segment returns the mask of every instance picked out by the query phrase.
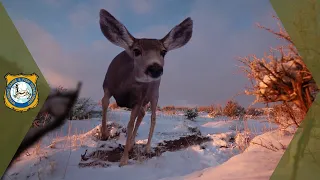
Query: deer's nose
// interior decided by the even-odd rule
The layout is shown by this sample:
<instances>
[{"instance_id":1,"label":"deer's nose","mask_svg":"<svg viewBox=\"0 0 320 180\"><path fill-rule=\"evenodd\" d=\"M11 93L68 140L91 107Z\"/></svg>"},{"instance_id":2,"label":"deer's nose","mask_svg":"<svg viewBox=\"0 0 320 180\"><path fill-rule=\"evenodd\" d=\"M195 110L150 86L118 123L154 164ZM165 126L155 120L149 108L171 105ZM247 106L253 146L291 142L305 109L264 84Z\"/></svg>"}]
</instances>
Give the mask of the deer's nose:
<instances>
[{"instance_id":1,"label":"deer's nose","mask_svg":"<svg viewBox=\"0 0 320 180\"><path fill-rule=\"evenodd\" d=\"M152 78L156 78L160 77L163 73L163 67L156 63L153 64L147 67L145 74L146 72L146 74L151 76Z\"/></svg>"}]
</instances>

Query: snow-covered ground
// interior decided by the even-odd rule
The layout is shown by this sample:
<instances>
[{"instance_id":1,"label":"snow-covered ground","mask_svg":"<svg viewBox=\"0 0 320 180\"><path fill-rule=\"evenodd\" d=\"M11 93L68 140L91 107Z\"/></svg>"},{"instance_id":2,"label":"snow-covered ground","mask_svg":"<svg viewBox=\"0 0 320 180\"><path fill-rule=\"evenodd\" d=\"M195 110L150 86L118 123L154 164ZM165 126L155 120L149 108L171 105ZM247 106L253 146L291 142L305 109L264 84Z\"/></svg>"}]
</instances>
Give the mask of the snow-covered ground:
<instances>
[{"instance_id":1,"label":"snow-covered ground","mask_svg":"<svg viewBox=\"0 0 320 180\"><path fill-rule=\"evenodd\" d=\"M208 136L213 140L199 145L193 145L181 150L172 152L166 152L158 157L137 161L131 160L129 165L122 167L118 167L118 162L109 163L110 167L79 167L81 156L85 151L92 152L98 149L104 144L109 148L116 147L120 144L124 144L125 140L124 134L120 134L119 138L105 142L98 141L93 138L92 133L97 126L101 123L101 119L81 120L70 121L61 128L51 133L41 140L41 144L36 145L17 161L7 173L4 179L28 179L32 180L39 179L54 180L58 179L75 180L87 180L89 179L100 180L104 179L113 180L119 179L124 180L151 180L166 179L166 180L195 179L268 179L283 153L283 150L291 139L292 134L279 134L275 125L268 122L263 118L255 119L248 119L245 123L241 123L237 120L230 120L226 117L214 118L207 118L204 113L194 121L187 120L181 115L170 116L158 113L157 123L152 142L152 146L156 146L157 144L166 140L172 140L192 134L189 128L197 128L203 136ZM136 144L146 143L150 124L150 114L147 114L140 126L136 139ZM113 111L109 113L109 120L125 127L128 121L130 112L124 111ZM246 137L252 138L255 137L252 144L241 154L242 149L246 144ZM246 128L247 132L243 131Z\"/></svg>"},{"instance_id":2,"label":"snow-covered ground","mask_svg":"<svg viewBox=\"0 0 320 180\"><path fill-rule=\"evenodd\" d=\"M275 131L268 132L258 136L252 139L250 146L243 153L234 156L220 166L212 167L207 168L203 170L194 172L189 174L185 176L179 176L161 179L162 180L226 180L269 180L273 172L281 158L286 148L290 142L293 136L294 131L284 132Z\"/></svg>"}]
</instances>

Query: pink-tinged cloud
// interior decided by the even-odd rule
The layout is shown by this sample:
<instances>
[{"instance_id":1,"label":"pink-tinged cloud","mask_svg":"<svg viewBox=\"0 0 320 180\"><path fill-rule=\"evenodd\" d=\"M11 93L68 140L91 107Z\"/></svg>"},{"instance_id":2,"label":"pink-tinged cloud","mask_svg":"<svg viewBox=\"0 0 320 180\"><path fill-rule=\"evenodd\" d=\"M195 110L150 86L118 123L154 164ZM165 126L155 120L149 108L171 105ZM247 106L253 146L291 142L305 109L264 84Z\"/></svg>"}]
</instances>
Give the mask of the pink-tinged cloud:
<instances>
[{"instance_id":1,"label":"pink-tinged cloud","mask_svg":"<svg viewBox=\"0 0 320 180\"><path fill-rule=\"evenodd\" d=\"M78 81L74 79L68 77L60 73L58 73L53 70L49 68L40 67L41 71L49 84L50 84L51 87L57 87L61 86L65 88L75 88Z\"/></svg>"},{"instance_id":2,"label":"pink-tinged cloud","mask_svg":"<svg viewBox=\"0 0 320 180\"><path fill-rule=\"evenodd\" d=\"M19 21L15 21L15 24L33 57L49 83L53 86L57 86L61 85L68 88L75 87L75 85L78 81L82 81L84 84L81 93L82 96L90 97L93 95L93 99L99 99L99 96L102 96L102 83L104 75L111 60L111 57L105 52L112 51L119 51L119 48L106 43L106 41L96 41L91 45L73 52L65 52L62 47L52 36L52 35L32 21L26 20L21 20Z\"/></svg>"},{"instance_id":3,"label":"pink-tinged cloud","mask_svg":"<svg viewBox=\"0 0 320 180\"><path fill-rule=\"evenodd\" d=\"M85 29L90 27L91 26L96 26L98 22L99 18L99 10L102 8L108 8L108 12L109 11L115 15L117 15L117 9L121 7L118 0L96 0L89 3L85 2L80 3L73 7L72 6L71 12L68 17L74 29L74 31L85 30Z\"/></svg>"}]
</instances>

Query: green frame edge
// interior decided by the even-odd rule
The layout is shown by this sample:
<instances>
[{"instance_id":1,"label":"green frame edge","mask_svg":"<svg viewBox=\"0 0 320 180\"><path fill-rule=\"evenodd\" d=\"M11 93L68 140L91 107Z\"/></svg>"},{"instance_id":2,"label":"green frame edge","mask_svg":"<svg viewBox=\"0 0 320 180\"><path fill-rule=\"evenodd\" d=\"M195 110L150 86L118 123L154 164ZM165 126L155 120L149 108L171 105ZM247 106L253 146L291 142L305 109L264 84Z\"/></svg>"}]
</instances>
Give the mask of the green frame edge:
<instances>
[{"instance_id":1,"label":"green frame edge","mask_svg":"<svg viewBox=\"0 0 320 180\"><path fill-rule=\"evenodd\" d=\"M50 88L48 84L20 35L9 16L2 2L0 2L0 20L1 24L0 39L0 90L1 96L0 111L1 115L0 124L0 133L1 131L0 142L1 146L0 151L0 177L2 177L6 171L7 168L24 137L30 128L34 119L37 115L49 94ZM25 112L17 112L5 106L4 99L4 93L6 85L6 81L4 77L7 73L15 75L18 74L30 74L35 73L38 75L37 88L39 95L39 101L36 107Z\"/></svg>"},{"instance_id":2,"label":"green frame edge","mask_svg":"<svg viewBox=\"0 0 320 180\"><path fill-rule=\"evenodd\" d=\"M270 0L273 7L284 27L290 36L303 60L308 68L311 72L313 77L319 87L320 81L320 4L320 0ZM314 180L319 179L320 175L320 105L320 98L319 93L309 110L300 128L296 132L293 138L269 180L285 180L283 179L298 180L303 179Z\"/></svg>"}]
</instances>

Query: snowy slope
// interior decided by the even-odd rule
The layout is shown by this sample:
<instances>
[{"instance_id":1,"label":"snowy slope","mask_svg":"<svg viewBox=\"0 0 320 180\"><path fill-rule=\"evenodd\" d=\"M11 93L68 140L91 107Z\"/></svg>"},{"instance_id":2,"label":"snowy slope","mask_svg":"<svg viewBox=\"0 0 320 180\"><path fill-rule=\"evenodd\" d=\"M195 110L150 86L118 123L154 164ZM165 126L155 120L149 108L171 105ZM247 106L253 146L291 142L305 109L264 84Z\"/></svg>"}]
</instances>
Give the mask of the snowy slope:
<instances>
[{"instance_id":1,"label":"snowy slope","mask_svg":"<svg viewBox=\"0 0 320 180\"><path fill-rule=\"evenodd\" d=\"M263 160L268 155L258 151L255 159L250 153L250 151L244 153L242 158L238 158L239 156L232 157L240 153L239 149L234 148L235 144L231 139L235 138L238 130L245 126L249 128L253 136L272 130L276 126L260 119L256 120L251 119L244 125L235 120L228 120L228 118L218 118L214 119L203 117L198 117L195 122L185 120L183 116L169 116L159 113L155 132L153 137L152 146L156 146L157 144L166 140L174 140L191 134L190 127L199 129L202 135L212 138L212 141L204 143L200 145L192 145L178 151L164 153L158 157L154 157L150 159L138 161L131 160L129 165L122 168L118 167L118 162L109 163L107 167L79 167L81 156L86 150L92 152L98 149L102 145L106 145L106 147L115 147L119 144L124 144L125 139L124 134L120 134L119 138L105 142L97 141L92 137L92 133L97 126L101 123L100 119L82 120L69 121L61 128L50 134L42 140L40 146L36 146L31 149L9 170L4 179L44 179L53 180L58 179L75 180L84 180L91 179L98 180L106 179L111 180L116 179L129 180L156 180L166 178L172 178L177 179L185 176L189 179L193 179L199 173L206 172L207 176L218 177L212 179L220 179L221 174L226 173L234 173L238 174L237 170L242 166L246 166L251 167L252 161L259 161L257 157L263 155ZM147 114L140 126L136 140L137 144L146 143L150 124L150 114ZM115 111L109 114L110 121L117 123L125 127L129 117L129 112L123 111ZM212 167L217 167L210 173ZM281 156L280 152L275 154L275 155ZM209 171L202 171L205 169Z\"/></svg>"}]
</instances>

